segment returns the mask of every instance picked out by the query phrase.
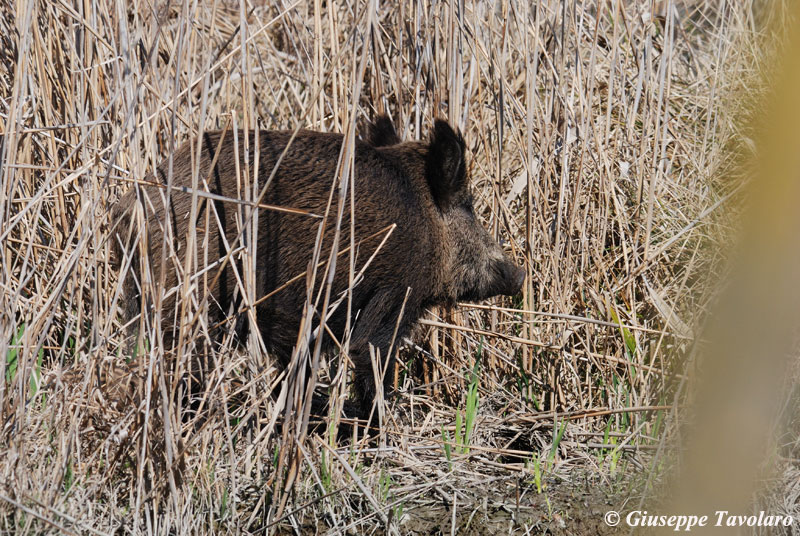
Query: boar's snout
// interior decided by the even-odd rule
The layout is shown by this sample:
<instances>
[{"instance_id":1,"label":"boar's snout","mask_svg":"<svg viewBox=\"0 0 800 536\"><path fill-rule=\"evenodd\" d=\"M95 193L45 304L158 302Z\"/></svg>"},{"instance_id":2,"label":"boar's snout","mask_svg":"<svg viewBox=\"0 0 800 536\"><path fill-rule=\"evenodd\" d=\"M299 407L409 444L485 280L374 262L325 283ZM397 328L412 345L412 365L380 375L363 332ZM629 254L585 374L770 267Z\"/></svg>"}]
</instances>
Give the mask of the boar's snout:
<instances>
[{"instance_id":1,"label":"boar's snout","mask_svg":"<svg viewBox=\"0 0 800 536\"><path fill-rule=\"evenodd\" d=\"M524 268L507 261L501 261L497 271L500 279L498 283L498 290L497 294L512 296L518 294L521 290L526 274Z\"/></svg>"}]
</instances>

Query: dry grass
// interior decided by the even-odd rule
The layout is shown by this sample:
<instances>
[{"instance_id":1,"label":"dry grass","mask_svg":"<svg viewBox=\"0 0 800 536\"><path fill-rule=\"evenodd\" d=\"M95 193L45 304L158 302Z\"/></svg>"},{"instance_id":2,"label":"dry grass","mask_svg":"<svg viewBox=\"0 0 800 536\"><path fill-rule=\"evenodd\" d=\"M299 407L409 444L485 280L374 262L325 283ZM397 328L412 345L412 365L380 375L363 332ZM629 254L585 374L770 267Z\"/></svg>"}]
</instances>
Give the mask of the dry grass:
<instances>
[{"instance_id":1,"label":"dry grass","mask_svg":"<svg viewBox=\"0 0 800 536\"><path fill-rule=\"evenodd\" d=\"M52 2L23 0L0 7L0 132L5 133L0 203L0 357L0 517L0 531L27 533L207 533L269 530L404 533L429 527L542 532L543 527L579 531L580 516L556 490L566 480L581 489L624 482L654 483L667 460L664 447L678 429L677 409L684 403L684 380L693 376L688 354L711 296L722 243L736 220L729 206L742 182L730 177L732 146L747 145L730 102L745 86L752 93L768 60L753 2L517 2L399 2L379 7L371 0L248 3ZM175 370L187 370L192 341L203 338L208 325L201 315L183 319L184 348L167 353L157 342L134 356L124 342L118 276L110 263L109 210L131 182L147 175L176 146L202 130L232 127L349 132L380 111L390 113L403 139L424 138L434 117L445 117L465 132L480 215L525 265L529 274L522 298L429 313L395 372L399 393L380 411L383 423L377 444L338 445L336 414L323 436L306 433L301 410L309 405L299 373L279 371L253 335L244 350L219 349L217 367L206 380L205 414L188 418L176 402ZM454 437L476 362L479 406L467 453L443 444ZM347 394L347 375L328 378L323 363L321 383L334 396ZM252 299L253 274L244 272L242 293ZM314 358L314 348L300 347L293 363Z\"/></svg>"}]
</instances>

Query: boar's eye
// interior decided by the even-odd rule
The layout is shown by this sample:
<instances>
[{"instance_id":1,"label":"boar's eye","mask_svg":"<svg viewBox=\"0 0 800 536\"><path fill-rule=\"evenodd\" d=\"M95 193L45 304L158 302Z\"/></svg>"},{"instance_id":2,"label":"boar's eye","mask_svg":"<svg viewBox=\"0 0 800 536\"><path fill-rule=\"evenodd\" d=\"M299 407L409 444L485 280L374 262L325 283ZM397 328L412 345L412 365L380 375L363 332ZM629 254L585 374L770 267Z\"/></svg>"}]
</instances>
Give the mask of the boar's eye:
<instances>
[{"instance_id":1,"label":"boar's eye","mask_svg":"<svg viewBox=\"0 0 800 536\"><path fill-rule=\"evenodd\" d=\"M472 198L470 197L463 206L466 211L471 217L475 217L475 214L473 202Z\"/></svg>"},{"instance_id":2,"label":"boar's eye","mask_svg":"<svg viewBox=\"0 0 800 536\"><path fill-rule=\"evenodd\" d=\"M464 190L459 201L459 205L461 209L471 216L475 217L474 202L474 198L471 189L468 187L463 189Z\"/></svg>"}]
</instances>

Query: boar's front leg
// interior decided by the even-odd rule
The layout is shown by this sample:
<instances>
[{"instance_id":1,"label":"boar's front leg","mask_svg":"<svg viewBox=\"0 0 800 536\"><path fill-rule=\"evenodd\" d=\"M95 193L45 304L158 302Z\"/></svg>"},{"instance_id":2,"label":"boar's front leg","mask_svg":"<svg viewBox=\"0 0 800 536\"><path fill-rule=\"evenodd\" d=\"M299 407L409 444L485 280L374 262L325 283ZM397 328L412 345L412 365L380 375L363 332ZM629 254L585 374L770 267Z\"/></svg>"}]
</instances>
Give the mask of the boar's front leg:
<instances>
[{"instance_id":1,"label":"boar's front leg","mask_svg":"<svg viewBox=\"0 0 800 536\"><path fill-rule=\"evenodd\" d=\"M379 356L385 393L391 384L391 372L398 346L403 337L407 334L409 325L408 316L409 306L403 307L404 295L398 296L396 291L375 294L358 314L350 346L350 357L354 366L354 386L356 398L358 418L368 419L376 396L376 375L373 369L373 360L370 354L370 344L375 348L375 356Z\"/></svg>"}]
</instances>

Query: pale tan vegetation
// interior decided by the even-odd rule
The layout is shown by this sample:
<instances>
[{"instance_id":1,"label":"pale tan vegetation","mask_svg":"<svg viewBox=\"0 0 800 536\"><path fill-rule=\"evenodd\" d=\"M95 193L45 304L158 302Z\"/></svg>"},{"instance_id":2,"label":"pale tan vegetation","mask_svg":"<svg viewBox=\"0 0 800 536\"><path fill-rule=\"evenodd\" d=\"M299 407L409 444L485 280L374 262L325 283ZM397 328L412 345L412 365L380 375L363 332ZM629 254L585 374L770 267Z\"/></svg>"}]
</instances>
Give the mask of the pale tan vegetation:
<instances>
[{"instance_id":1,"label":"pale tan vegetation","mask_svg":"<svg viewBox=\"0 0 800 536\"><path fill-rule=\"evenodd\" d=\"M4 134L0 197L0 531L22 533L141 533L340 532L516 531L523 532L602 530L606 495L650 493L664 472L693 369L691 354L735 217L741 182L731 152L750 141L737 122L750 111L734 103L743 90L756 95L770 56L763 51L765 15L753 2L626 1L588 2L315 0L270 2L60 2L20 0L0 7L0 133ZM317 433L307 432L302 412L310 405L298 366L282 371L253 334L242 348L220 347L198 415L181 408L178 375L190 368L191 341L205 337L209 326L188 283L178 290L190 314L182 316L182 349L165 352L152 326L138 350L131 349L120 315L121 289L110 256L110 211L121 193L146 176L177 146L205 129L309 129L353 133L378 113L389 113L402 139L425 139L434 117L445 117L465 134L479 215L529 272L522 297L429 312L394 372L396 392L379 411L382 423L377 442L349 444L336 438L341 418L335 411ZM319 390L341 401L348 393L348 375L328 376L329 362L345 363L340 353L321 363ZM455 440L465 419L474 423L464 449ZM242 293L252 299L253 271L242 273ZM293 363L312 359L313 348L299 347ZM243 168L241 180L265 182ZM145 325L156 326L159 313L147 313ZM248 249L232 247L246 261Z\"/></svg>"}]
</instances>

